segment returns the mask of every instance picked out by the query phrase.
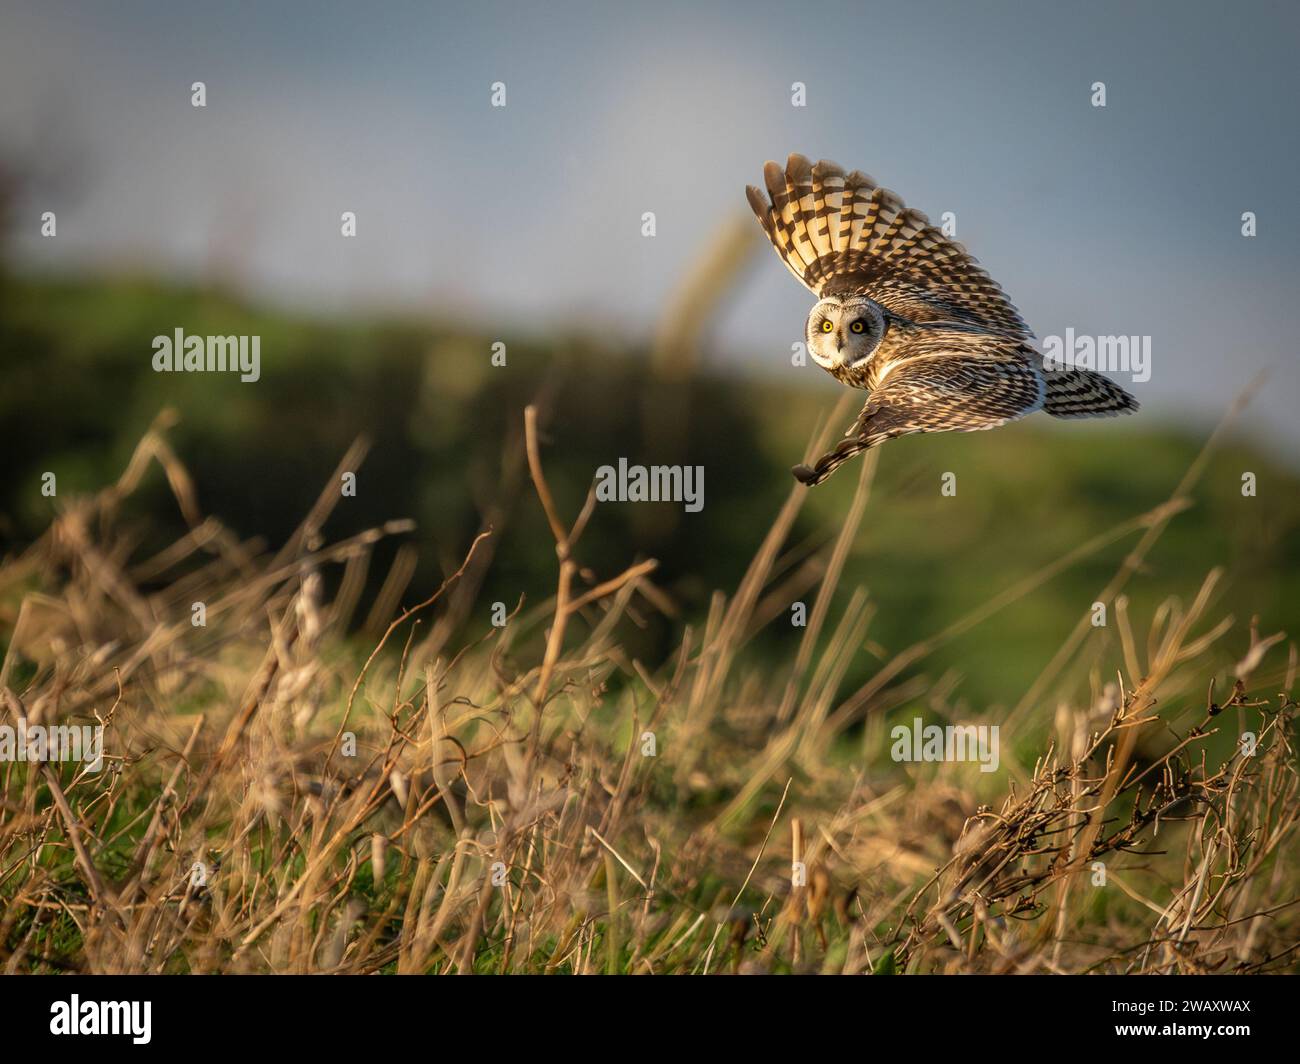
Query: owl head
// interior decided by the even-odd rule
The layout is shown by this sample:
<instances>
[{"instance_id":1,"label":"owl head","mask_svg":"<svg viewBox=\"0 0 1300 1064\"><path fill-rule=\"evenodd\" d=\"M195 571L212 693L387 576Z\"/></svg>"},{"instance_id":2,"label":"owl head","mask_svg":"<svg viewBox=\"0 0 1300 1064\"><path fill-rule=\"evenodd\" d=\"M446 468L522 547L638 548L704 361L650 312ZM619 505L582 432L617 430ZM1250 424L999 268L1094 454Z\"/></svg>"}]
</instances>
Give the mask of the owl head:
<instances>
[{"instance_id":1,"label":"owl head","mask_svg":"<svg viewBox=\"0 0 1300 1064\"><path fill-rule=\"evenodd\" d=\"M833 373L865 368L864 364L883 339L886 323L881 307L871 299L860 295L826 296L811 309L806 326L806 339L809 352L818 365Z\"/></svg>"}]
</instances>

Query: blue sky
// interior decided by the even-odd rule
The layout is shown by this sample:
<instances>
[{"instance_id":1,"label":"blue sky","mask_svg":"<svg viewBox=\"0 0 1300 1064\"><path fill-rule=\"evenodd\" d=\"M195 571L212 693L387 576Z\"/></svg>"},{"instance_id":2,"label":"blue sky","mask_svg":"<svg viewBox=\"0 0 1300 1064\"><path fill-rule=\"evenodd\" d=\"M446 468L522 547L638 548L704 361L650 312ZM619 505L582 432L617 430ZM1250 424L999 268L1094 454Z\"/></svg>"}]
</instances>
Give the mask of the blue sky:
<instances>
[{"instance_id":1,"label":"blue sky","mask_svg":"<svg viewBox=\"0 0 1300 1064\"><path fill-rule=\"evenodd\" d=\"M760 181L762 161L796 151L865 170L933 218L954 211L960 238L1004 286L1036 332L1151 335L1152 377L1133 389L1154 413L1207 425L1260 367L1273 373L1255 412L1288 451L1300 440L1300 360L1291 320L1300 278L1298 13L1295 4L1103 3L1072 5L949 3L490 4L0 3L0 149L54 166L25 200L17 234L19 260L35 269L147 268L186 278L219 269L260 298L325 310L387 304L458 317L487 330L547 332L573 324L620 339L649 336L657 314L719 224L746 209L742 186ZM707 358L782 373L811 300L771 255L759 263L711 333ZM58 239L39 238L39 211L58 210ZM338 237L340 211L359 213L356 241ZM190 107L192 81L207 82L208 108ZM492 82L507 83L508 107L489 107ZM657 237L640 236L642 211L657 213ZM1241 237L1241 213L1256 212L1258 236ZM1106 82L1107 107L1090 106L1090 85ZM807 107L790 106L793 81L807 84Z\"/></svg>"}]
</instances>

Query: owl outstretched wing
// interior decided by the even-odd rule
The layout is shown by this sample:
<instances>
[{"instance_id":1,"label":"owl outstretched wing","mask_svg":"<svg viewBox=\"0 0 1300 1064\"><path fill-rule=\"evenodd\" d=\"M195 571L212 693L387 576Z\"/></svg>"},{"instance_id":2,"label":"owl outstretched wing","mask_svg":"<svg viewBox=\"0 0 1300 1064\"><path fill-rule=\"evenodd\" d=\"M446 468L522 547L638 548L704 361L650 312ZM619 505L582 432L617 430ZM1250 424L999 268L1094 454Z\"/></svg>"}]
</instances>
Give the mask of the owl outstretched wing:
<instances>
[{"instance_id":1,"label":"owl outstretched wing","mask_svg":"<svg viewBox=\"0 0 1300 1064\"><path fill-rule=\"evenodd\" d=\"M862 294L909 321L962 323L1027 340L1033 335L1003 291L962 245L942 234L921 212L907 208L899 197L857 170L849 173L824 160L813 165L803 156L792 153L784 170L771 161L764 168L767 196L751 185L747 190L749 202L774 247L797 278L818 296Z\"/></svg>"},{"instance_id":2,"label":"owl outstretched wing","mask_svg":"<svg viewBox=\"0 0 1300 1064\"><path fill-rule=\"evenodd\" d=\"M985 355L934 355L903 360L890 370L881 386L874 390L846 439L811 466L795 466L794 475L807 485L819 483L850 458L889 439L921 432L976 431L998 427L1041 408L1047 396L1047 382L1041 371L1010 341L1001 352L991 350Z\"/></svg>"}]
</instances>

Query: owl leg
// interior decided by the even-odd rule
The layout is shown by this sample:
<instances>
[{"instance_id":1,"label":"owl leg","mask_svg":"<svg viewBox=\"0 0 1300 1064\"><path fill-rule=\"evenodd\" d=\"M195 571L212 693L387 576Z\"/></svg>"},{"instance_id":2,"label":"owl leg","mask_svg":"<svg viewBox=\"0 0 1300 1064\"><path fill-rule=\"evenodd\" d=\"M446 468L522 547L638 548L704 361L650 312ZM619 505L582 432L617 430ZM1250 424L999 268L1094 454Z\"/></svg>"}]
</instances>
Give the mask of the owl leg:
<instances>
[{"instance_id":1,"label":"owl leg","mask_svg":"<svg viewBox=\"0 0 1300 1064\"><path fill-rule=\"evenodd\" d=\"M857 455L901 433L891 430L885 431L869 432L844 440L832 450L819 458L812 467L802 464L792 467L792 475L804 485L813 486L825 480L842 464Z\"/></svg>"},{"instance_id":2,"label":"owl leg","mask_svg":"<svg viewBox=\"0 0 1300 1064\"><path fill-rule=\"evenodd\" d=\"M845 440L811 466L796 466L792 472L802 483L813 485L827 478L842 462L888 439L919 432L972 431L997 427L1043 407L1045 387L1042 372L1018 349L1009 353L968 356L924 356L907 360L891 371L887 382L874 392Z\"/></svg>"},{"instance_id":3,"label":"owl leg","mask_svg":"<svg viewBox=\"0 0 1300 1064\"><path fill-rule=\"evenodd\" d=\"M856 455L892 437L894 433L886 431L869 431L870 418L879 411L879 405L869 399L855 421L844 434L844 438L835 448L823 455L811 466L800 464L792 468L792 474L802 483L812 486L828 478L835 469Z\"/></svg>"}]
</instances>

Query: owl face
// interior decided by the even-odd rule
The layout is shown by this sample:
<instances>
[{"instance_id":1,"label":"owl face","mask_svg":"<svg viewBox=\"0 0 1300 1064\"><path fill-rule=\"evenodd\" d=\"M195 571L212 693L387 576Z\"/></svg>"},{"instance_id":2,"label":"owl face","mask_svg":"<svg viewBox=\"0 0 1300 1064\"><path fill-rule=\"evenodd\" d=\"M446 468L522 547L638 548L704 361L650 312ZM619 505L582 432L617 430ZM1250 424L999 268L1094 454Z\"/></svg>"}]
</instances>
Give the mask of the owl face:
<instances>
[{"instance_id":1,"label":"owl face","mask_svg":"<svg viewBox=\"0 0 1300 1064\"><path fill-rule=\"evenodd\" d=\"M832 373L857 368L870 357L884 337L885 320L879 305L864 296L830 297L821 300L811 310L806 327L806 339L809 352L818 365Z\"/></svg>"}]
</instances>

